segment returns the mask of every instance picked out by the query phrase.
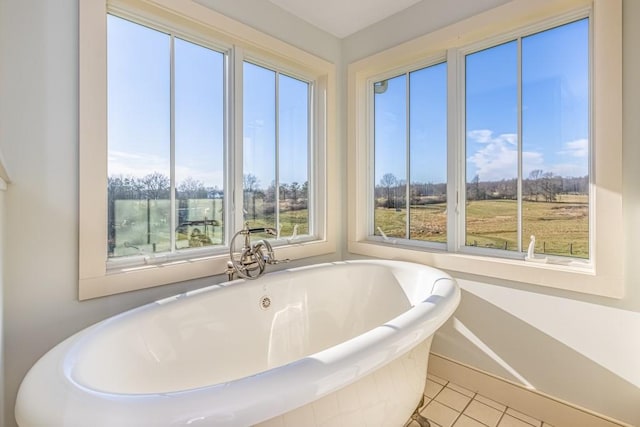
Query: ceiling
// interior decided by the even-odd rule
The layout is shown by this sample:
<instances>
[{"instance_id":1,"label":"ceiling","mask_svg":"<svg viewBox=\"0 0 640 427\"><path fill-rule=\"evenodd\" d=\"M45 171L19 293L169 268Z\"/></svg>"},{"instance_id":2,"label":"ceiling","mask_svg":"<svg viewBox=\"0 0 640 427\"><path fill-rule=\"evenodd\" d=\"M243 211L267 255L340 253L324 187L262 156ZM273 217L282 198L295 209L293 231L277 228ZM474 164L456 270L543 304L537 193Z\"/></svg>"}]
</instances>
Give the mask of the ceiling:
<instances>
[{"instance_id":1,"label":"ceiling","mask_svg":"<svg viewBox=\"0 0 640 427\"><path fill-rule=\"evenodd\" d=\"M272 3L319 28L340 38L346 37L364 28L382 20L417 3L422 0L323 0L319 1L301 0L268 0Z\"/></svg>"}]
</instances>

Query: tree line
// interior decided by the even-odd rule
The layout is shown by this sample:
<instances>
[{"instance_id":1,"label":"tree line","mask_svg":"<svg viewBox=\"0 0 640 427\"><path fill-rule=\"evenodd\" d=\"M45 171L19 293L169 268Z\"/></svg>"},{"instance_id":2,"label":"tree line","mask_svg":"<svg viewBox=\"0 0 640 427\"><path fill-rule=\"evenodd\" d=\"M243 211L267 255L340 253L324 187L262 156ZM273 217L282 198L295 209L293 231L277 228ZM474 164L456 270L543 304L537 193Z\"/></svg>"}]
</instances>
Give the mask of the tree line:
<instances>
[{"instance_id":1,"label":"tree line","mask_svg":"<svg viewBox=\"0 0 640 427\"><path fill-rule=\"evenodd\" d=\"M589 194L589 177L564 177L538 169L531 172L528 177L522 180L522 194L524 200L531 201L556 202L560 194ZM479 175L475 175L471 181L466 184L466 201L501 199L517 200L517 178L491 181L482 181ZM403 179L399 179L390 172L382 176L374 191L377 207L392 208L398 208L406 206L406 196L407 182ZM409 194L411 205L423 205L437 203L442 203L446 201L446 183L426 183L414 182L409 185Z\"/></svg>"},{"instance_id":2,"label":"tree line","mask_svg":"<svg viewBox=\"0 0 640 427\"><path fill-rule=\"evenodd\" d=\"M124 199L143 200L149 199L154 200L169 199L171 189L169 177L159 172L154 172L141 177L114 175L108 177L108 195L110 200L120 200ZM195 199L220 198L224 197L224 191L216 186L205 186L202 181L188 177L176 185L176 199ZM276 185L274 181L264 189L255 175L245 173L243 181L244 194L256 199L261 199L266 202L274 202L276 193ZM308 182L300 183L279 183L277 195L281 201L292 201L292 203L298 203L302 200L306 201L308 194Z\"/></svg>"}]
</instances>

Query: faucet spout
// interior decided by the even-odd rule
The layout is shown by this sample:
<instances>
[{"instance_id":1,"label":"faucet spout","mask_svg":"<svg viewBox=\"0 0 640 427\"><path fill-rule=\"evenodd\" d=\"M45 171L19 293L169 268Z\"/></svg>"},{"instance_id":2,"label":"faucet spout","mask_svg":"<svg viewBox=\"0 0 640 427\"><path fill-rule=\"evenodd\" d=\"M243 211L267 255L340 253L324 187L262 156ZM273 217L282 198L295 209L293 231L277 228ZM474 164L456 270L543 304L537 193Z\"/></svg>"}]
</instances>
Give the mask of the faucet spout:
<instances>
[{"instance_id":1,"label":"faucet spout","mask_svg":"<svg viewBox=\"0 0 640 427\"><path fill-rule=\"evenodd\" d=\"M276 236L277 232L272 228L249 228L246 223L243 229L235 233L231 240L229 254L230 258L225 271L231 281L236 274L239 277L247 279L255 279L261 276L264 272L267 264L277 264L281 262L287 262L290 260L277 260L272 245L268 240L263 239L251 244L251 233L265 233ZM234 250L235 239L240 235L244 237L244 245L238 255Z\"/></svg>"}]
</instances>

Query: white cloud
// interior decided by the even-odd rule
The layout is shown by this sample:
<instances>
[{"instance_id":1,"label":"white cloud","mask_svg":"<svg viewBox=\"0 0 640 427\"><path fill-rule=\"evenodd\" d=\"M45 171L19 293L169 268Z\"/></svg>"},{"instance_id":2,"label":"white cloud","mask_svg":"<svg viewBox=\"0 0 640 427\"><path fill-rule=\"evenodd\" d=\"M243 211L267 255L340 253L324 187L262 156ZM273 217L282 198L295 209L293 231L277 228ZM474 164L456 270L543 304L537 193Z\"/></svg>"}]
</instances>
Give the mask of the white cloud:
<instances>
[{"instance_id":1,"label":"white cloud","mask_svg":"<svg viewBox=\"0 0 640 427\"><path fill-rule=\"evenodd\" d=\"M586 138L567 142L563 144L563 149L556 154L564 155L577 158L587 158L589 151L589 142Z\"/></svg>"},{"instance_id":2,"label":"white cloud","mask_svg":"<svg viewBox=\"0 0 640 427\"><path fill-rule=\"evenodd\" d=\"M511 133L494 136L493 131L485 129L480 130L473 130L468 133L469 138L474 142L483 144L483 147L473 153L467 160L467 161L475 166L475 172L482 181L494 181L515 178L517 175L517 164L518 160L517 151L517 135ZM523 162L526 166L526 168L531 170L540 168L544 161L542 153L534 152L523 152ZM472 179L471 175L468 179ZM525 169L525 174L528 173Z\"/></svg>"},{"instance_id":3,"label":"white cloud","mask_svg":"<svg viewBox=\"0 0 640 427\"><path fill-rule=\"evenodd\" d=\"M126 152L114 150L110 150L108 156L108 171L110 175L117 175L143 177L154 172L169 174L169 160L160 156L143 153Z\"/></svg>"},{"instance_id":4,"label":"white cloud","mask_svg":"<svg viewBox=\"0 0 640 427\"><path fill-rule=\"evenodd\" d=\"M486 129L468 131L468 138L475 143L482 144L478 150L472 151L467 160L470 165L468 180L472 179L477 173L481 181L492 181L515 178L517 174L517 134L506 134L494 135L493 131ZM540 169L546 172L551 172L562 177L580 177L588 174L588 166L589 144L588 139L579 139L562 143L562 149L554 153L551 164L542 151L526 151L522 152L523 168L523 176L528 177L532 170Z\"/></svg>"},{"instance_id":5,"label":"white cloud","mask_svg":"<svg viewBox=\"0 0 640 427\"><path fill-rule=\"evenodd\" d=\"M587 165L582 163L578 164L574 163L561 163L553 165L548 169L556 175L564 177L580 177L588 175Z\"/></svg>"}]
</instances>

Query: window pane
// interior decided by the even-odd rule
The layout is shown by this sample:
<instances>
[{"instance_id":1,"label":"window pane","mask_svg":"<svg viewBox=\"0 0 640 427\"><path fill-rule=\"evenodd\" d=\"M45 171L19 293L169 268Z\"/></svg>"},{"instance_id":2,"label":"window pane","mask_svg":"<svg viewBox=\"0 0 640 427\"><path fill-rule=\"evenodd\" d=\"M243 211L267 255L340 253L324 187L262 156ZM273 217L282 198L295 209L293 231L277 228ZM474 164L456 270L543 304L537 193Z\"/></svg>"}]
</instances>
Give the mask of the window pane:
<instances>
[{"instance_id":1,"label":"window pane","mask_svg":"<svg viewBox=\"0 0 640 427\"><path fill-rule=\"evenodd\" d=\"M275 228L276 190L276 165L275 161L276 145L275 119L276 115L276 73L260 66L245 62L243 69L244 74L243 89L243 127L244 137L243 160L244 193L243 202L244 218L253 227L268 227Z\"/></svg>"},{"instance_id":2,"label":"window pane","mask_svg":"<svg viewBox=\"0 0 640 427\"><path fill-rule=\"evenodd\" d=\"M220 53L180 39L175 39L174 49L175 55L175 164L176 186L176 249L223 244L224 148L224 55Z\"/></svg>"},{"instance_id":3,"label":"window pane","mask_svg":"<svg viewBox=\"0 0 640 427\"><path fill-rule=\"evenodd\" d=\"M526 247L530 235L536 235L536 252L589 258L589 222L588 218L589 180L589 19L579 21L523 38L522 43L523 153L523 239Z\"/></svg>"},{"instance_id":4,"label":"window pane","mask_svg":"<svg viewBox=\"0 0 640 427\"><path fill-rule=\"evenodd\" d=\"M296 235L309 234L308 195L308 153L309 131L309 84L305 82L280 74L279 79L279 116L278 139L280 200L279 205L280 210L279 219L281 227L280 233L284 237L292 236L295 227Z\"/></svg>"},{"instance_id":5,"label":"window pane","mask_svg":"<svg viewBox=\"0 0 640 427\"><path fill-rule=\"evenodd\" d=\"M466 60L466 240L466 245L511 250L518 250L517 186L518 168L517 127L518 96L517 83L517 43L515 41L467 55Z\"/></svg>"},{"instance_id":6,"label":"window pane","mask_svg":"<svg viewBox=\"0 0 640 427\"><path fill-rule=\"evenodd\" d=\"M168 35L128 21L109 15L108 20L108 225L108 257L117 257L170 250L170 139L170 39Z\"/></svg>"},{"instance_id":7,"label":"window pane","mask_svg":"<svg viewBox=\"0 0 640 427\"><path fill-rule=\"evenodd\" d=\"M374 174L375 186L374 234L405 238L407 234L406 190L407 109L406 74L394 78L375 83L374 88L374 129L375 159Z\"/></svg>"},{"instance_id":8,"label":"window pane","mask_svg":"<svg viewBox=\"0 0 640 427\"><path fill-rule=\"evenodd\" d=\"M410 239L446 243L447 236L446 231L447 151L447 64L443 63L410 73L410 186Z\"/></svg>"}]
</instances>

